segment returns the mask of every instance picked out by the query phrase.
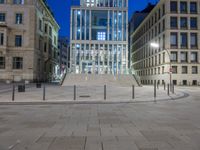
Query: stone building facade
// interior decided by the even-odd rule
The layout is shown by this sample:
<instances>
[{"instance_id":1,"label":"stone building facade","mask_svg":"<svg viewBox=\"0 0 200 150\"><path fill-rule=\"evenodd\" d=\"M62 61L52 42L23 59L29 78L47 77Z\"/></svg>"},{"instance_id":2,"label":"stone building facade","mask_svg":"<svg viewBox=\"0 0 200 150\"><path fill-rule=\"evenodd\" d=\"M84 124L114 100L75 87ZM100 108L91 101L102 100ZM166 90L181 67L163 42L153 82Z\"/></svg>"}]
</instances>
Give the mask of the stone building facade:
<instances>
[{"instance_id":1,"label":"stone building facade","mask_svg":"<svg viewBox=\"0 0 200 150\"><path fill-rule=\"evenodd\" d=\"M58 49L58 36L59 26L55 20L52 14L43 0L1 0L0 3L0 67L0 80L16 80L14 81L28 80L30 81L47 79L51 80L54 75L55 69L54 69L57 64L56 60Z\"/></svg>"},{"instance_id":2,"label":"stone building facade","mask_svg":"<svg viewBox=\"0 0 200 150\"><path fill-rule=\"evenodd\" d=\"M60 70L60 74L62 74L66 72L68 72L68 71L70 67L70 46L69 39L66 37L59 37L58 43L59 51L59 62Z\"/></svg>"},{"instance_id":3,"label":"stone building facade","mask_svg":"<svg viewBox=\"0 0 200 150\"><path fill-rule=\"evenodd\" d=\"M154 8L131 36L131 40L132 60L133 61L132 66L140 77L143 84L152 84L156 81L161 84L162 83L173 83L177 85L196 85L200 84L200 22L200 0L160 0Z\"/></svg>"}]
</instances>

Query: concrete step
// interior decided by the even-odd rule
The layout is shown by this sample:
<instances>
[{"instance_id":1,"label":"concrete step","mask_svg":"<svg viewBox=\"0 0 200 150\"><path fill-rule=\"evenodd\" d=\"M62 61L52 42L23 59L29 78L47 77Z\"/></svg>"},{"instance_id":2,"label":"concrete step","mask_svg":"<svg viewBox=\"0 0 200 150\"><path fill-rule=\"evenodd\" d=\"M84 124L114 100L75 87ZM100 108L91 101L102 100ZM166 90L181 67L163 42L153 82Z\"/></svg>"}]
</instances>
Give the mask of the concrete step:
<instances>
[{"instance_id":1,"label":"concrete step","mask_svg":"<svg viewBox=\"0 0 200 150\"><path fill-rule=\"evenodd\" d=\"M117 76L106 74L102 75L90 74L67 74L65 78L63 83L62 86L70 86L74 85L87 86L93 85L100 86L104 85L115 86L122 86L126 87L127 86L131 86L133 85L138 86L136 81L134 77L131 75L115 75Z\"/></svg>"}]
</instances>

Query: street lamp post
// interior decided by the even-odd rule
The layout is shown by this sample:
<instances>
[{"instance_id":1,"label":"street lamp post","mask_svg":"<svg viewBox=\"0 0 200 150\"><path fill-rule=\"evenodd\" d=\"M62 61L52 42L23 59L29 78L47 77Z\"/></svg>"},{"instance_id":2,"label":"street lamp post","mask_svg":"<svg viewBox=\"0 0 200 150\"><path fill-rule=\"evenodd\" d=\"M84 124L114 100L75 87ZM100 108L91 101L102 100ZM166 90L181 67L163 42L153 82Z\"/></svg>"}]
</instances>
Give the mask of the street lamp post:
<instances>
[{"instance_id":1,"label":"street lamp post","mask_svg":"<svg viewBox=\"0 0 200 150\"><path fill-rule=\"evenodd\" d=\"M171 57L170 53L167 48L166 50L165 48L165 50L167 53L169 57L170 68L169 72L170 76L170 90L172 90L172 70Z\"/></svg>"},{"instance_id":2,"label":"street lamp post","mask_svg":"<svg viewBox=\"0 0 200 150\"><path fill-rule=\"evenodd\" d=\"M171 55L168 49L164 49L167 53L169 57L169 63L170 67L169 72L170 77L169 82L170 80L170 90L172 90L172 86L171 88L172 84L172 68L171 59ZM157 43L150 43L150 46L154 48L159 48L159 44Z\"/></svg>"}]
</instances>

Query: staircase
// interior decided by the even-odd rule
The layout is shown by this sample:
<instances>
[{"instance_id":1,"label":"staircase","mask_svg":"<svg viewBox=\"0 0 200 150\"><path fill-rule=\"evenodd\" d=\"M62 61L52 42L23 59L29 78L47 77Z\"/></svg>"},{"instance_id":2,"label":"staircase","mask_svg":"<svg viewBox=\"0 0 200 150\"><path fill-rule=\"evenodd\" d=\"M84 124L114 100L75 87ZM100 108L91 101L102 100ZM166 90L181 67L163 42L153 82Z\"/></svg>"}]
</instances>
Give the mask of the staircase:
<instances>
[{"instance_id":1,"label":"staircase","mask_svg":"<svg viewBox=\"0 0 200 150\"><path fill-rule=\"evenodd\" d=\"M121 87L131 86L133 85L138 86L138 84L134 77L131 75L116 75L116 76L108 74L99 75L93 74L70 74L66 75L63 81L62 87L63 86L70 86L74 85L85 86L89 86L93 85L98 86L106 85L113 86L123 86Z\"/></svg>"}]
</instances>

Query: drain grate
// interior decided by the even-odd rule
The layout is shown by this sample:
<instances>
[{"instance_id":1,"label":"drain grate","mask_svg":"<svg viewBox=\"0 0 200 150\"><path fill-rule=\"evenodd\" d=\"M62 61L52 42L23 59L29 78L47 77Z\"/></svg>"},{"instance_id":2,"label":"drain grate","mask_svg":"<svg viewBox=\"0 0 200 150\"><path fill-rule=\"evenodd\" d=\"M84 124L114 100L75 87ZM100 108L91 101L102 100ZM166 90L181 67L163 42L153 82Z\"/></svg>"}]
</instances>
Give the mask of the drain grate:
<instances>
[{"instance_id":1,"label":"drain grate","mask_svg":"<svg viewBox=\"0 0 200 150\"><path fill-rule=\"evenodd\" d=\"M78 97L83 98L88 98L92 96L87 95L82 95Z\"/></svg>"}]
</instances>

